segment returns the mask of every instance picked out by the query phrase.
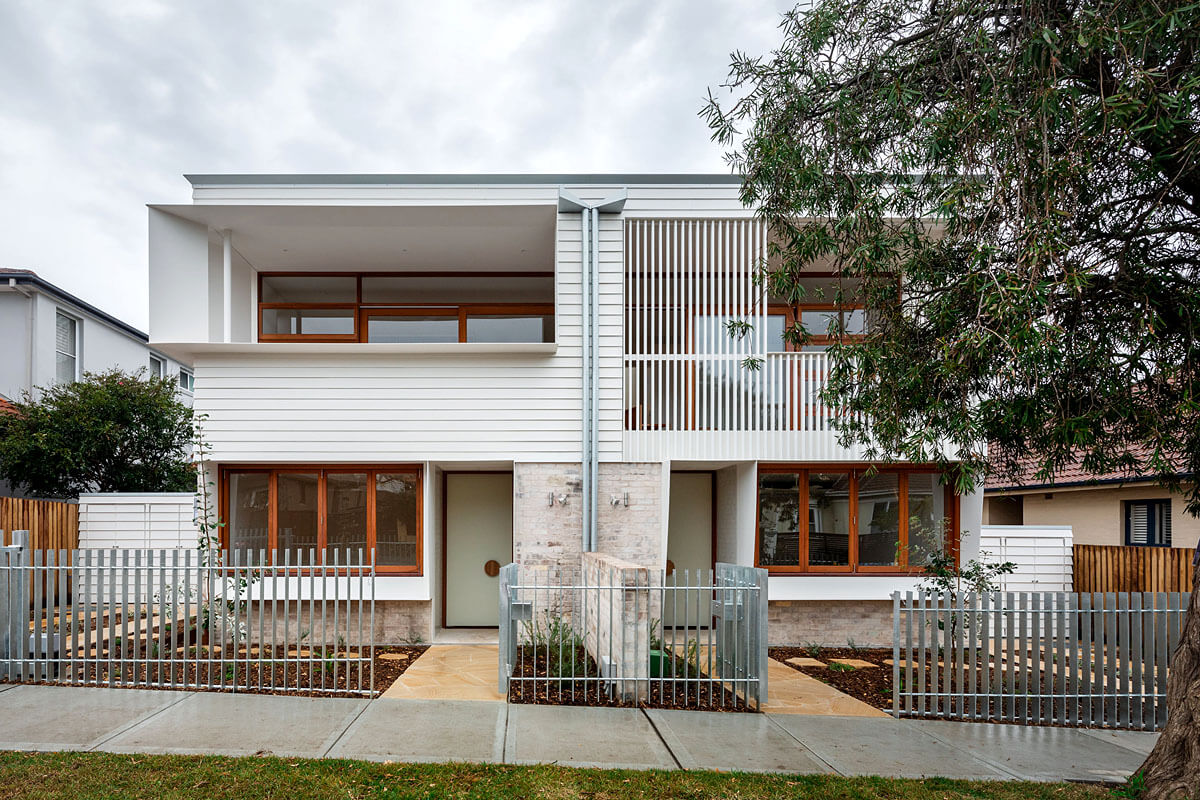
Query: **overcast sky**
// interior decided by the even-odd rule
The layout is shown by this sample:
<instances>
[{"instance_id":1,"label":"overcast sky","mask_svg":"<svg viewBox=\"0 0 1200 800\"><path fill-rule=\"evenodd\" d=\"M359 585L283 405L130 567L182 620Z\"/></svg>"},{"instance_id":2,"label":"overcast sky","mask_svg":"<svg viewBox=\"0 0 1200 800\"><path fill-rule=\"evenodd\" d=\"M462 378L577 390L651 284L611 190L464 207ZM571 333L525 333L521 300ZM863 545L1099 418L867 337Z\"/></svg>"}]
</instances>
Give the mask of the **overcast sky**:
<instances>
[{"instance_id":1,"label":"overcast sky","mask_svg":"<svg viewBox=\"0 0 1200 800\"><path fill-rule=\"evenodd\" d=\"M636 2L550 0L545 2L203 2L2 0L0 15L0 266L29 269L143 330L147 323L145 203L190 201L185 172L727 172L720 152L697 113L707 88L724 79L732 49L764 54L779 42L778 17L791 3L772 0Z\"/></svg>"}]
</instances>

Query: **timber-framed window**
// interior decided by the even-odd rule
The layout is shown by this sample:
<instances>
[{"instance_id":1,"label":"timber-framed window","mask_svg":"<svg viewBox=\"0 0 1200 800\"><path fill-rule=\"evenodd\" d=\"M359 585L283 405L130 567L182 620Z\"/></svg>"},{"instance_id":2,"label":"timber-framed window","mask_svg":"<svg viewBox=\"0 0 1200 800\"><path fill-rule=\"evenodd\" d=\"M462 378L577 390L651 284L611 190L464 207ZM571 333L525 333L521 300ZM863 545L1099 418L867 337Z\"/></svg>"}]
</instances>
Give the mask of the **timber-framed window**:
<instances>
[{"instance_id":1,"label":"timber-framed window","mask_svg":"<svg viewBox=\"0 0 1200 800\"><path fill-rule=\"evenodd\" d=\"M441 343L551 343L555 341L554 272L350 273L316 272L265 272L258 275L258 342L350 342L422 344Z\"/></svg>"},{"instance_id":2,"label":"timber-framed window","mask_svg":"<svg viewBox=\"0 0 1200 800\"><path fill-rule=\"evenodd\" d=\"M240 552L246 563L252 563L260 551L281 554L288 550L292 563L333 562L335 550L340 563L357 563L359 549L367 561L374 549L377 572L388 574L422 574L422 474L419 466L407 465L322 466L298 464L282 466L229 467L221 469L222 544L227 550Z\"/></svg>"},{"instance_id":3,"label":"timber-framed window","mask_svg":"<svg viewBox=\"0 0 1200 800\"><path fill-rule=\"evenodd\" d=\"M929 555L947 548L956 555L958 546L959 500L950 483L932 467L879 467L872 471L865 465L829 465L811 466L775 465L760 467L758 477L758 518L756 542L756 564L774 573L833 573L902 574L921 570Z\"/></svg>"}]
</instances>

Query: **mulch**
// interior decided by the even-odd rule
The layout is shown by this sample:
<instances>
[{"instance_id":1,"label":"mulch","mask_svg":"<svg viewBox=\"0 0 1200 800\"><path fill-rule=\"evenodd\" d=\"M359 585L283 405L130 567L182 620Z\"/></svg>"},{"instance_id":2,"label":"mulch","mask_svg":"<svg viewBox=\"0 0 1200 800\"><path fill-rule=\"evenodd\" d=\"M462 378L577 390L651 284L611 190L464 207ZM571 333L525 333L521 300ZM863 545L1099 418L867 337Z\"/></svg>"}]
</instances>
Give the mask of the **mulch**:
<instances>
[{"instance_id":1,"label":"mulch","mask_svg":"<svg viewBox=\"0 0 1200 800\"><path fill-rule=\"evenodd\" d=\"M890 711L892 707L892 668L883 664L884 660L893 658L891 648L862 648L858 649L823 647L814 653L813 649L797 647L771 647L768 652L770 657L784 663L789 667L832 686L840 691L877 708ZM786 663L786 659L804 657L816 658L827 663L834 658L858 659L876 664L877 668L861 668L848 671L842 671L826 667L801 667Z\"/></svg>"},{"instance_id":2,"label":"mulch","mask_svg":"<svg viewBox=\"0 0 1200 800\"><path fill-rule=\"evenodd\" d=\"M223 662L218 651L209 652L202 646L193 647L188 660L158 662L153 660L120 664L120 652L114 652L114 664L93 660L75 667L75 680L31 680L24 683L55 685L96 685L115 688L178 690L313 697L342 696L359 691L367 695L371 686L371 661L353 649L329 648L326 659L318 648L288 657L287 652L297 653L294 648L275 647L260 655L252 644L250 653L241 652L235 660L227 655ZM428 645L376 646L373 660L375 693L381 694L427 649ZM147 659L145 652L137 654L139 659Z\"/></svg>"},{"instance_id":3,"label":"mulch","mask_svg":"<svg viewBox=\"0 0 1200 800\"><path fill-rule=\"evenodd\" d=\"M551 671L551 663L544 648L520 646L512 676L521 680L510 680L509 703L573 706L634 707L685 710L706 710L732 712L748 712L754 710L744 699L725 687L707 681L708 676L701 672L695 681L682 677L676 680L651 678L649 696L644 701L626 700L609 691L607 682L601 679L594 661L581 646L575 653L574 682L568 652L566 664ZM676 659L677 674L684 676L682 659Z\"/></svg>"}]
</instances>

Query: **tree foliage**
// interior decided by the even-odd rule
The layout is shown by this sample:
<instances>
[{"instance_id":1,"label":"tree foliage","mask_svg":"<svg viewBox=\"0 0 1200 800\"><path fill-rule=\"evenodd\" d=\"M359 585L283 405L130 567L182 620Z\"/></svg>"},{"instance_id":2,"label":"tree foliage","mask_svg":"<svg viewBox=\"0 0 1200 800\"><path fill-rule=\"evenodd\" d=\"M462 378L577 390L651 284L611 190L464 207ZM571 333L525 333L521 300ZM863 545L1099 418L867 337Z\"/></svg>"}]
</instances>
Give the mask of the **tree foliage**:
<instances>
[{"instance_id":1,"label":"tree foliage","mask_svg":"<svg viewBox=\"0 0 1200 800\"><path fill-rule=\"evenodd\" d=\"M764 58L735 53L726 93L711 93L703 114L744 180L743 201L758 207L771 232L774 269L762 271L772 295L794 304L803 299L802 271L817 265L835 272L842 301L852 293L867 306L872 325L864 342L832 346L828 399L863 416L841 416L842 437L866 445L871 457L958 462L960 489L979 481L988 465L982 442L992 442L994 467L1012 473L1021 457L1035 457L1042 480L1075 462L1091 472L1147 471L1172 484L1177 474L1200 471L1198 246L1200 242L1200 4L1192 2L983 2L979 0L819 0L784 16L780 48ZM1191 487L1191 510L1200 510L1200 494Z\"/></svg>"},{"instance_id":2,"label":"tree foliage","mask_svg":"<svg viewBox=\"0 0 1200 800\"><path fill-rule=\"evenodd\" d=\"M177 400L174 381L113 370L101 373L87 373L82 381L52 386L15 404L17 412L0 416L0 475L30 494L46 497L72 497L84 492L123 492L194 491L197 482L185 450L192 436L192 410Z\"/></svg>"}]
</instances>

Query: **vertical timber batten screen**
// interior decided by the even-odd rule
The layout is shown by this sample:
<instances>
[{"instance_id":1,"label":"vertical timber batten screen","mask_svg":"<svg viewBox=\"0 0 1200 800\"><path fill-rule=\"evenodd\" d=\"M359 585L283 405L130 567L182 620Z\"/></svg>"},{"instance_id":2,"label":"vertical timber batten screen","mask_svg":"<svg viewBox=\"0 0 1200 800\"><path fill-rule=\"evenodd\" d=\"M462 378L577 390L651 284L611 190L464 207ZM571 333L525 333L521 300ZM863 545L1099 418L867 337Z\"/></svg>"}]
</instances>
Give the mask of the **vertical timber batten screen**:
<instances>
[{"instance_id":1,"label":"vertical timber batten screen","mask_svg":"<svg viewBox=\"0 0 1200 800\"><path fill-rule=\"evenodd\" d=\"M374 696L375 571L370 554L362 551L232 551L218 554L189 549L92 549L12 552L10 547L0 559L0 590L32 582L33 605L4 603L0 629L10 631L7 651L0 651L0 674L13 681L45 681L65 684Z\"/></svg>"},{"instance_id":2,"label":"vertical timber batten screen","mask_svg":"<svg viewBox=\"0 0 1200 800\"><path fill-rule=\"evenodd\" d=\"M1094 726L1138 730L1160 730L1166 723L1166 683L1169 661L1179 642L1190 595L1178 593L1001 592L978 594L894 593L893 715L1072 726Z\"/></svg>"},{"instance_id":3,"label":"vertical timber batten screen","mask_svg":"<svg viewBox=\"0 0 1200 800\"><path fill-rule=\"evenodd\" d=\"M589 552L578 580L556 567L504 567L500 573L499 689L513 702L577 705L644 705L676 708L753 710L766 703L766 629L767 583L765 570L718 563L716 570L677 571L670 575Z\"/></svg>"}]
</instances>

